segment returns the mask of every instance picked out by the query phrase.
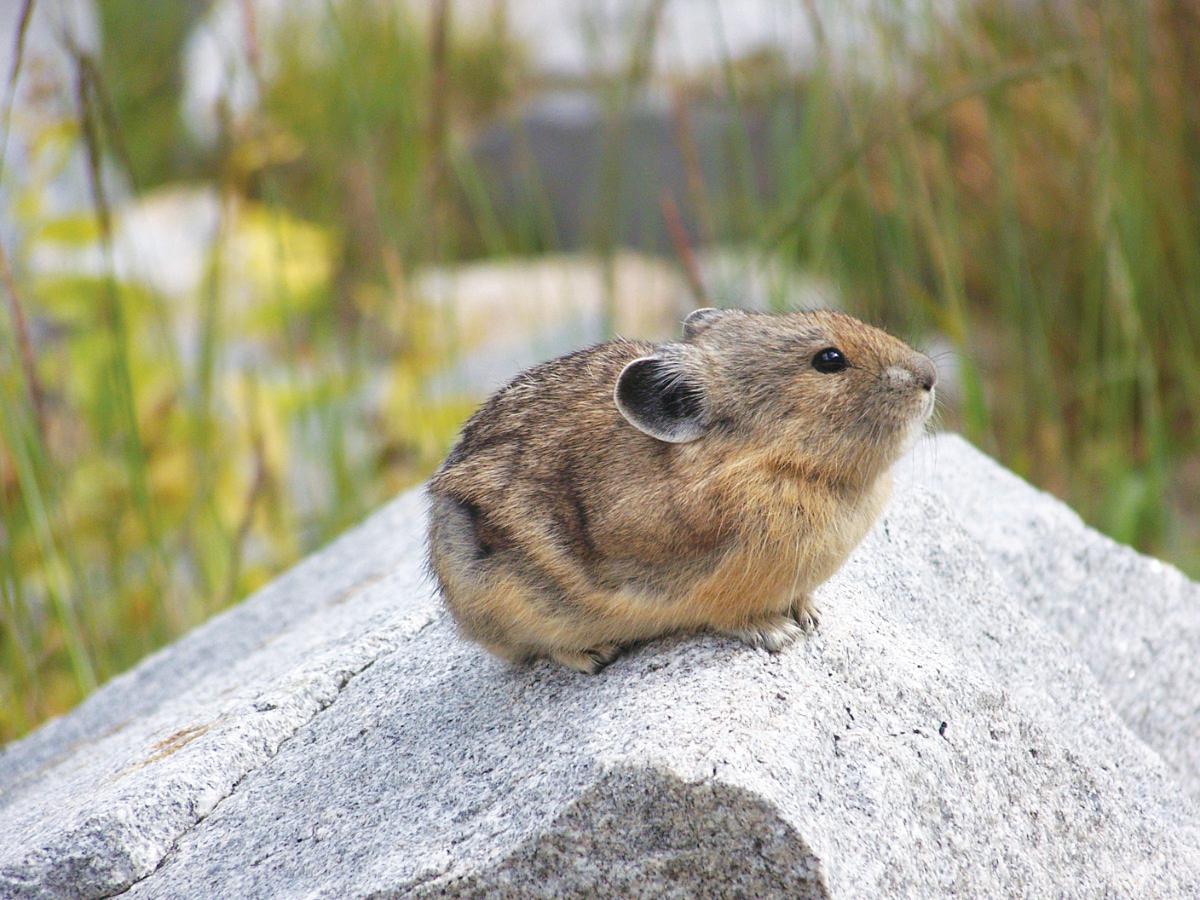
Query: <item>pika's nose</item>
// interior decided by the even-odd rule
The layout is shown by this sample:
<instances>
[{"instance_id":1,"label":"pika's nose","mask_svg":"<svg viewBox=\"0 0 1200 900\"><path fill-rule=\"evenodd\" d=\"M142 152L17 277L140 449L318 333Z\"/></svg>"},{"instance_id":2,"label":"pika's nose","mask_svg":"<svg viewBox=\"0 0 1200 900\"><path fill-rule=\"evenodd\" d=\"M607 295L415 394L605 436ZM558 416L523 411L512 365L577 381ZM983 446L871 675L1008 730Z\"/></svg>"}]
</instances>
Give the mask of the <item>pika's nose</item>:
<instances>
[{"instance_id":1,"label":"pika's nose","mask_svg":"<svg viewBox=\"0 0 1200 900\"><path fill-rule=\"evenodd\" d=\"M926 391L931 391L937 382L937 371L931 359L924 355L918 354L913 361L913 372L919 385Z\"/></svg>"},{"instance_id":2,"label":"pika's nose","mask_svg":"<svg viewBox=\"0 0 1200 900\"><path fill-rule=\"evenodd\" d=\"M893 365L887 368L884 373L885 380L891 387L901 390L910 390L914 388L920 388L927 392L932 390L937 380L936 370L931 360L922 354L914 354L911 358L905 362Z\"/></svg>"}]
</instances>

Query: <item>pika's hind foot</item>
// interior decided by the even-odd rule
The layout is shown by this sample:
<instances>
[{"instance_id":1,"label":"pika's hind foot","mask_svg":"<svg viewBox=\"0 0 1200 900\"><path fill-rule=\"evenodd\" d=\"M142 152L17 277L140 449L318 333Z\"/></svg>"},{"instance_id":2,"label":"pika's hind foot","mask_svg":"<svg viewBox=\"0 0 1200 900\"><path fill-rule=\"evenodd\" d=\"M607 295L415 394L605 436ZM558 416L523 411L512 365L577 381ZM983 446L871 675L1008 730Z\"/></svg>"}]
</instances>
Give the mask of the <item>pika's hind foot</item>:
<instances>
[{"instance_id":1,"label":"pika's hind foot","mask_svg":"<svg viewBox=\"0 0 1200 900\"><path fill-rule=\"evenodd\" d=\"M741 628L729 630L722 632L751 646L768 650L773 653L779 652L806 633L796 619L786 615L777 615L763 619Z\"/></svg>"},{"instance_id":2,"label":"pika's hind foot","mask_svg":"<svg viewBox=\"0 0 1200 900\"><path fill-rule=\"evenodd\" d=\"M581 673L591 675L596 674L618 657L622 649L617 644L604 644L598 646L579 651L565 650L558 650L550 652L550 657L555 661L568 668Z\"/></svg>"},{"instance_id":3,"label":"pika's hind foot","mask_svg":"<svg viewBox=\"0 0 1200 900\"><path fill-rule=\"evenodd\" d=\"M789 612L791 616L806 635L811 634L818 629L820 621L820 612L806 596L794 602Z\"/></svg>"}]
</instances>

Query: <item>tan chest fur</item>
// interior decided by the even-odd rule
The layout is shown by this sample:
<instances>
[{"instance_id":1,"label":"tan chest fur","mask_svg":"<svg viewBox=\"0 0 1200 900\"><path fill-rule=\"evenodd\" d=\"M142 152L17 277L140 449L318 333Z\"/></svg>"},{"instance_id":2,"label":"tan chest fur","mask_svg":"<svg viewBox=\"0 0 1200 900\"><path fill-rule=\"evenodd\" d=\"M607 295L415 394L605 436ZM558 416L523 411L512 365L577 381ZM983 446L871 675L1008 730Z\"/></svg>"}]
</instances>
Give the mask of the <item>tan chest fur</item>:
<instances>
[{"instance_id":1,"label":"tan chest fur","mask_svg":"<svg viewBox=\"0 0 1200 900\"><path fill-rule=\"evenodd\" d=\"M874 522L890 494L890 478L886 475L852 501L835 488L820 488L773 478L747 482L742 478L738 492L729 498L723 516L735 538L717 566L672 603L626 591L591 596L591 605L613 634L633 632L650 635L677 628L735 629L768 614L782 613L830 577Z\"/></svg>"},{"instance_id":2,"label":"tan chest fur","mask_svg":"<svg viewBox=\"0 0 1200 900\"><path fill-rule=\"evenodd\" d=\"M697 586L687 604L700 623L721 627L736 627L766 614L785 612L796 600L804 597L833 574L869 528L887 499L889 484L882 480L874 489L849 506L840 497L809 489L796 497L783 485L770 498L763 497L759 515L748 517L747 528L741 532L738 547L719 568Z\"/></svg>"}]
</instances>

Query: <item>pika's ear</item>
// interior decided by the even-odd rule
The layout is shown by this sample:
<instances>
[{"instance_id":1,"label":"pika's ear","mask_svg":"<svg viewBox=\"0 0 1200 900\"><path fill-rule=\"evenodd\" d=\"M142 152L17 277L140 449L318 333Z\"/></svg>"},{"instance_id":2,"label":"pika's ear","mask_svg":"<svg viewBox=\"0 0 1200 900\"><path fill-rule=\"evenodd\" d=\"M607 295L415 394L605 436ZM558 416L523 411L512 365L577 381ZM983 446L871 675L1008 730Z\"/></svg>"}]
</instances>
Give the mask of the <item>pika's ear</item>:
<instances>
[{"instance_id":1,"label":"pika's ear","mask_svg":"<svg viewBox=\"0 0 1200 900\"><path fill-rule=\"evenodd\" d=\"M685 370L681 360L660 355L637 358L625 366L617 380L614 392L616 406L624 418L637 429L659 440L672 443L685 443L696 440L708 430L708 411L704 389Z\"/></svg>"},{"instance_id":2,"label":"pika's ear","mask_svg":"<svg viewBox=\"0 0 1200 900\"><path fill-rule=\"evenodd\" d=\"M714 308L703 308L695 310L687 315L683 321L683 336L685 341L689 341L704 332L721 319L737 318L743 319L748 315L747 311L737 308L718 309Z\"/></svg>"},{"instance_id":3,"label":"pika's ear","mask_svg":"<svg viewBox=\"0 0 1200 900\"><path fill-rule=\"evenodd\" d=\"M683 321L683 335L685 340L691 339L705 330L719 318L723 316L726 311L714 308L702 308L689 313Z\"/></svg>"}]
</instances>

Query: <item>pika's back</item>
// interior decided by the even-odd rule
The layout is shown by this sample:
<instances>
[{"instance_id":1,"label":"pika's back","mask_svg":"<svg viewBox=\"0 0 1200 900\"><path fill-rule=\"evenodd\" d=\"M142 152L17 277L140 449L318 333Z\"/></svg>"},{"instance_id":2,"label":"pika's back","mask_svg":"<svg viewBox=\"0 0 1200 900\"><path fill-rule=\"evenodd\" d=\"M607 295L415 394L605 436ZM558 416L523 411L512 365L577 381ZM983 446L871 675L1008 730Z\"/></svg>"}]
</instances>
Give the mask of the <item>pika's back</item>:
<instances>
[{"instance_id":1,"label":"pika's back","mask_svg":"<svg viewBox=\"0 0 1200 900\"><path fill-rule=\"evenodd\" d=\"M431 482L432 490L453 494L497 491L525 484L532 486L587 458L593 458L633 437L612 401L613 384L626 364L653 349L653 345L616 339L540 364L522 373L490 397L466 422L459 440Z\"/></svg>"},{"instance_id":2,"label":"pika's back","mask_svg":"<svg viewBox=\"0 0 1200 900\"><path fill-rule=\"evenodd\" d=\"M613 401L614 386L627 365L655 349L649 344L616 339L529 369L490 398L468 421L460 440L432 480L431 550L433 567L445 585L451 571L483 578L499 572L517 572L524 582L538 584L545 594L563 598L591 590L613 590L632 581L650 586L660 570L688 566L691 559L715 552L720 539L709 508L702 503L684 448L654 438L630 426Z\"/></svg>"}]
</instances>

